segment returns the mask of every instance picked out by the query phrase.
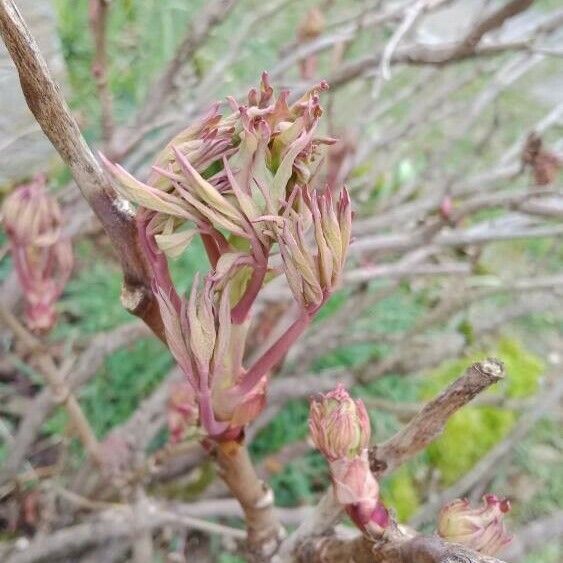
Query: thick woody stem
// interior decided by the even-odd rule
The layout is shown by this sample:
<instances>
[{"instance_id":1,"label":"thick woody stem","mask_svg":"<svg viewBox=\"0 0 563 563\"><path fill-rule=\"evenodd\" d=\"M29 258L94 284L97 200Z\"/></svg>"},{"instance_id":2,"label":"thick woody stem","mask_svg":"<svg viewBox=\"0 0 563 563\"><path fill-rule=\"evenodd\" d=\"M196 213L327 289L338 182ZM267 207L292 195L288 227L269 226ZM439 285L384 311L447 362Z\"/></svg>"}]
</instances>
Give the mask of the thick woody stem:
<instances>
[{"instance_id":1,"label":"thick woody stem","mask_svg":"<svg viewBox=\"0 0 563 563\"><path fill-rule=\"evenodd\" d=\"M297 554L296 560L301 563L339 563L345 561L353 561L357 563L488 563L503 563L499 559L476 552L458 544L449 543L436 536L417 536L413 538L402 537L398 534L394 534L395 537L372 542L363 536L358 536L351 539L340 539L336 537L322 537L302 545Z\"/></svg>"},{"instance_id":2,"label":"thick woody stem","mask_svg":"<svg viewBox=\"0 0 563 563\"><path fill-rule=\"evenodd\" d=\"M359 535L352 539L340 539L334 536L326 536L315 539L307 543L302 544L296 554L295 561L299 563L334 563L348 561L352 561L355 563L372 563L374 560L371 545L363 536Z\"/></svg>"},{"instance_id":3,"label":"thick woody stem","mask_svg":"<svg viewBox=\"0 0 563 563\"><path fill-rule=\"evenodd\" d=\"M273 492L257 475L246 446L235 441L217 443L215 454L221 477L240 504L244 512L247 530L247 546L249 559L255 562L270 561L284 535L284 531L275 512Z\"/></svg>"},{"instance_id":4,"label":"thick woody stem","mask_svg":"<svg viewBox=\"0 0 563 563\"><path fill-rule=\"evenodd\" d=\"M119 257L124 275L122 298L123 305L131 313L142 318L158 337L164 340L164 332L158 306L151 290L149 269L138 242L133 212L117 197L112 185L86 143L57 85L54 81L33 37L13 0L0 0L0 34L17 68L23 92L29 107L42 129L68 166L81 192L103 225Z\"/></svg>"},{"instance_id":5,"label":"thick woody stem","mask_svg":"<svg viewBox=\"0 0 563 563\"><path fill-rule=\"evenodd\" d=\"M42 350L42 343L24 328L10 312L0 305L0 319L13 333L29 352L35 352L35 356L41 372L52 392L53 397L65 408L74 427L78 437L90 457L98 467L103 468L104 460L99 443L88 420L75 396L61 375L51 356Z\"/></svg>"}]
</instances>

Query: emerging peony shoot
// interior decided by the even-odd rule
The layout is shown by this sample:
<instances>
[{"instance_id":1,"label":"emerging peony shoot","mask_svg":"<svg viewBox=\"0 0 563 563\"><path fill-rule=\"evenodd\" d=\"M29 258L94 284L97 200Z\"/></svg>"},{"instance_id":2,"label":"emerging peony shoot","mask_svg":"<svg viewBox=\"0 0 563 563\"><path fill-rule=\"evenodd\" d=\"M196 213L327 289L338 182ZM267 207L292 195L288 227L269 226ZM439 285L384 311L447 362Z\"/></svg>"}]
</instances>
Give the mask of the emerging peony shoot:
<instances>
[{"instance_id":1,"label":"emerging peony shoot","mask_svg":"<svg viewBox=\"0 0 563 563\"><path fill-rule=\"evenodd\" d=\"M45 187L45 180L43 176L37 176L33 182L19 187L5 199L2 208L2 215L14 263L14 267L23 291L25 303L25 321L28 328L35 332L45 332L51 329L57 320L55 306L70 276L73 262L72 249L69 241L61 237L61 211L56 200L49 196Z\"/></svg>"},{"instance_id":2,"label":"emerging peony shoot","mask_svg":"<svg viewBox=\"0 0 563 563\"><path fill-rule=\"evenodd\" d=\"M338 385L335 389L326 394L315 397L311 400L309 425L313 441L318 449L331 461L343 458L352 458L359 455L368 447L370 438L370 421L362 400L353 400L342 385Z\"/></svg>"},{"instance_id":3,"label":"emerging peony shoot","mask_svg":"<svg viewBox=\"0 0 563 563\"><path fill-rule=\"evenodd\" d=\"M371 433L368 415L362 400L353 400L342 386L338 385L333 391L313 398L311 402L309 425L312 439L315 445L328 460L336 498L345 508L349 516L360 529L375 536L381 535L389 523L389 517L386 509L378 498L379 486L370 469L367 450Z\"/></svg>"},{"instance_id":4,"label":"emerging peony shoot","mask_svg":"<svg viewBox=\"0 0 563 563\"><path fill-rule=\"evenodd\" d=\"M486 555L493 555L497 553L512 540L507 531L503 520L506 513L510 511L510 504L508 500L499 498L494 495L484 495L483 500L483 506L478 508L472 508L467 499L462 500L458 499L443 507L439 514L438 527L438 532L440 536L449 541L465 545Z\"/></svg>"},{"instance_id":5,"label":"emerging peony shoot","mask_svg":"<svg viewBox=\"0 0 563 563\"><path fill-rule=\"evenodd\" d=\"M258 88L252 88L243 104L229 97L225 116L217 103L205 116L172 139L157 157L146 183L138 180L120 166L103 160L115 178L120 195L138 205L137 220L139 239L153 272L153 289L163 319L168 346L185 375L198 409L198 421L207 436L219 442L242 438L244 426L258 415L265 405L267 376L286 354L339 285L350 240L352 212L346 187L340 186L327 190L320 180L319 167L324 162L323 149L335 140L317 134L322 112L319 95L329 87L323 81L290 106L288 91L275 93L265 72ZM250 366L243 365L247 333L253 304L264 285L277 275L284 275L298 308L296 318L279 338ZM178 293L169 271L168 260L182 255L195 236L200 236L211 266L201 286L197 278L188 300Z\"/></svg>"}]
</instances>

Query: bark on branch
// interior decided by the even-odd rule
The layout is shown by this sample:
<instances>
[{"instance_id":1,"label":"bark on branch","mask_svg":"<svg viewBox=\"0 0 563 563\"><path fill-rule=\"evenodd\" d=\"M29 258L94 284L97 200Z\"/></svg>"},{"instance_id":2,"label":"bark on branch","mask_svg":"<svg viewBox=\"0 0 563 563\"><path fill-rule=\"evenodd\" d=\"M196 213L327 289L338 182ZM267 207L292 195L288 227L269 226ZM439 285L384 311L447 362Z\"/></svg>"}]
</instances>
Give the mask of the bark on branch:
<instances>
[{"instance_id":1,"label":"bark on branch","mask_svg":"<svg viewBox=\"0 0 563 563\"><path fill-rule=\"evenodd\" d=\"M481 554L458 544L449 543L436 536L417 536L413 538L402 538L398 537L385 539L377 542L371 542L363 536L358 536L352 539L341 539L334 537L322 537L302 546L296 559L300 563L337 563L345 561L352 561L359 563L503 563L499 559Z\"/></svg>"},{"instance_id":2,"label":"bark on branch","mask_svg":"<svg viewBox=\"0 0 563 563\"><path fill-rule=\"evenodd\" d=\"M221 476L229 488L234 497L238 500L244 512L247 531L247 546L249 559L256 562L270 561L284 535L284 531L275 512L273 492L264 482L260 480L252 464L247 448L236 442L218 443L215 453Z\"/></svg>"},{"instance_id":3,"label":"bark on branch","mask_svg":"<svg viewBox=\"0 0 563 563\"><path fill-rule=\"evenodd\" d=\"M0 34L17 68L22 89L28 105L40 126L69 168L83 195L103 225L119 257L124 275L122 299L125 308L133 314L142 318L158 337L164 340L163 326L158 307L151 290L149 269L138 243L134 215L116 195L108 178L85 141L73 116L50 72L36 42L13 0L0 0Z\"/></svg>"},{"instance_id":4,"label":"bark on branch","mask_svg":"<svg viewBox=\"0 0 563 563\"><path fill-rule=\"evenodd\" d=\"M450 417L458 410L491 385L504 378L504 365L500 361L493 359L488 360L471 365L465 373L434 399L425 405L410 421L401 431L384 443L373 448L370 452L370 461L374 472L379 475L390 472L424 449L440 435Z\"/></svg>"}]
</instances>

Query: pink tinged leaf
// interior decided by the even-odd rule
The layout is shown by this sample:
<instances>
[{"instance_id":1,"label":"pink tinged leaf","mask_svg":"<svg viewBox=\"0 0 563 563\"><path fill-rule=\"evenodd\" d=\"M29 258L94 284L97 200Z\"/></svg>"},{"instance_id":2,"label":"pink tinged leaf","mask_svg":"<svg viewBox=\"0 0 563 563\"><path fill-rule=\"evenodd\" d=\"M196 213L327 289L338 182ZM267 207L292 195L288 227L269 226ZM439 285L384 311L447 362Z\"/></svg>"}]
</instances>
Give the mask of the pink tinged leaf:
<instances>
[{"instance_id":1,"label":"pink tinged leaf","mask_svg":"<svg viewBox=\"0 0 563 563\"><path fill-rule=\"evenodd\" d=\"M293 113L302 111L302 108L308 106L311 98L316 96L320 93L329 90L329 85L327 81L324 80L314 85L308 90L292 105L290 109Z\"/></svg>"},{"instance_id":2,"label":"pink tinged leaf","mask_svg":"<svg viewBox=\"0 0 563 563\"><path fill-rule=\"evenodd\" d=\"M157 299L165 330L167 344L173 356L193 387L197 388L191 364L191 357L187 345L187 336L181 325L180 314L173 305L169 297L158 285L153 291Z\"/></svg>"},{"instance_id":3,"label":"pink tinged leaf","mask_svg":"<svg viewBox=\"0 0 563 563\"><path fill-rule=\"evenodd\" d=\"M213 358L213 373L217 373L219 366L224 365L231 341L231 337L230 302L230 287L228 284L223 290L220 299L219 304L217 324L217 335ZM216 382L212 381L214 387Z\"/></svg>"},{"instance_id":4,"label":"pink tinged leaf","mask_svg":"<svg viewBox=\"0 0 563 563\"><path fill-rule=\"evenodd\" d=\"M302 246L299 245L287 226L285 226L282 237L280 239L280 250L283 245L288 251L288 253L295 267L305 282L311 286L318 286L320 291L320 286L316 275L314 263L308 250Z\"/></svg>"},{"instance_id":5,"label":"pink tinged leaf","mask_svg":"<svg viewBox=\"0 0 563 563\"><path fill-rule=\"evenodd\" d=\"M281 243L280 248L280 252L283 262L286 279L296 301L301 307L305 307L305 302L303 294L303 283L302 278L294 264L290 255L285 246Z\"/></svg>"},{"instance_id":6,"label":"pink tinged leaf","mask_svg":"<svg viewBox=\"0 0 563 563\"><path fill-rule=\"evenodd\" d=\"M277 160L282 160L293 143L296 142L300 135L304 134L305 124L303 118L298 118L293 122L282 122L278 124L279 133L273 138L272 149L272 153Z\"/></svg>"},{"instance_id":7,"label":"pink tinged leaf","mask_svg":"<svg viewBox=\"0 0 563 563\"><path fill-rule=\"evenodd\" d=\"M175 233L155 235L155 240L159 249L171 258L177 258L182 255L193 239L198 232L194 229L186 230Z\"/></svg>"},{"instance_id":8,"label":"pink tinged leaf","mask_svg":"<svg viewBox=\"0 0 563 563\"><path fill-rule=\"evenodd\" d=\"M113 164L100 153L100 157L108 169L118 181L117 189L121 196L128 200L132 201L145 208L179 217L190 220L191 216L181 204L181 199L166 192L143 183L135 178L119 165Z\"/></svg>"},{"instance_id":9,"label":"pink tinged leaf","mask_svg":"<svg viewBox=\"0 0 563 563\"><path fill-rule=\"evenodd\" d=\"M223 196L208 182L198 173L185 156L178 151L176 147L173 148L174 153L183 171L189 179L193 180L194 183L193 187L195 194L206 203L228 218L236 223L240 222L240 213L229 203L227 199Z\"/></svg>"},{"instance_id":10,"label":"pink tinged leaf","mask_svg":"<svg viewBox=\"0 0 563 563\"><path fill-rule=\"evenodd\" d=\"M271 99L273 95L273 89L269 81L269 76L267 72L263 71L261 78L260 91L260 102L259 102L262 107L268 103Z\"/></svg>"},{"instance_id":11,"label":"pink tinged leaf","mask_svg":"<svg viewBox=\"0 0 563 563\"><path fill-rule=\"evenodd\" d=\"M236 175L236 180L243 191L249 195L251 194L252 163L258 146L258 138L255 132L245 128L241 134L241 141L237 155L238 159L238 167L239 171Z\"/></svg>"},{"instance_id":12,"label":"pink tinged leaf","mask_svg":"<svg viewBox=\"0 0 563 563\"><path fill-rule=\"evenodd\" d=\"M260 211L250 195L242 190L238 182L233 173L228 161L224 157L223 163L231 188L238 202L241 209L249 221L252 221L260 215Z\"/></svg>"},{"instance_id":13,"label":"pink tinged leaf","mask_svg":"<svg viewBox=\"0 0 563 563\"><path fill-rule=\"evenodd\" d=\"M362 509L367 513L372 513L377 503L379 491L379 486L372 474L369 465L367 450L364 450L361 454L352 459L345 458L336 460L330 463L330 469L334 484L336 496L339 502L344 506L352 504L358 505L362 505Z\"/></svg>"},{"instance_id":14,"label":"pink tinged leaf","mask_svg":"<svg viewBox=\"0 0 563 563\"><path fill-rule=\"evenodd\" d=\"M228 252L221 255L216 265L212 278L213 281L218 281L227 277L233 269L242 265L247 265L252 263L252 261L248 254L244 252Z\"/></svg>"},{"instance_id":15,"label":"pink tinged leaf","mask_svg":"<svg viewBox=\"0 0 563 563\"><path fill-rule=\"evenodd\" d=\"M325 239L322 228L320 211L318 205L318 200L316 194L313 194L312 203L312 214L314 223L315 235L315 239L318 250L319 271L321 279L321 285L325 290L330 291L332 287L333 263L333 255Z\"/></svg>"},{"instance_id":16,"label":"pink tinged leaf","mask_svg":"<svg viewBox=\"0 0 563 563\"><path fill-rule=\"evenodd\" d=\"M442 508L439 515L438 526L438 532L441 536L449 541L461 543L485 554L493 555L511 539L504 526L503 517L510 508L509 502L498 498L493 495L484 495L483 504L480 508L473 508L467 500L456 500Z\"/></svg>"},{"instance_id":17,"label":"pink tinged leaf","mask_svg":"<svg viewBox=\"0 0 563 563\"><path fill-rule=\"evenodd\" d=\"M257 418L264 408L266 404L266 400L265 389L267 380L264 376L260 381L243 399L235 408L232 415L230 423L234 427L238 426L243 427Z\"/></svg>"},{"instance_id":18,"label":"pink tinged leaf","mask_svg":"<svg viewBox=\"0 0 563 563\"><path fill-rule=\"evenodd\" d=\"M285 192L289 181L292 175L294 162L299 153L305 148L312 138L315 128L313 127L310 131L304 133L295 141L291 145L288 151L277 170L273 181L272 190L272 199L280 205L286 196Z\"/></svg>"},{"instance_id":19,"label":"pink tinged leaf","mask_svg":"<svg viewBox=\"0 0 563 563\"><path fill-rule=\"evenodd\" d=\"M248 234L237 224L234 223L215 210L204 203L198 200L184 188L179 184L175 184L176 189L183 199L188 203L205 218L214 224L244 238L249 238Z\"/></svg>"},{"instance_id":20,"label":"pink tinged leaf","mask_svg":"<svg viewBox=\"0 0 563 563\"><path fill-rule=\"evenodd\" d=\"M313 440L317 448L331 461L343 458L353 459L368 447L370 436L370 424L366 409L362 401L352 399L343 386L339 385L329 393L317 395L311 400L310 424Z\"/></svg>"},{"instance_id":21,"label":"pink tinged leaf","mask_svg":"<svg viewBox=\"0 0 563 563\"><path fill-rule=\"evenodd\" d=\"M248 105L251 106L257 106L259 102L258 93L257 89L252 87L249 91L248 96Z\"/></svg>"},{"instance_id":22,"label":"pink tinged leaf","mask_svg":"<svg viewBox=\"0 0 563 563\"><path fill-rule=\"evenodd\" d=\"M274 206L269 189L269 185L264 184L258 181L254 177L253 182L253 186L257 187L259 192L262 196L263 200L265 203L266 212L272 215L276 215L278 208Z\"/></svg>"},{"instance_id":23,"label":"pink tinged leaf","mask_svg":"<svg viewBox=\"0 0 563 563\"><path fill-rule=\"evenodd\" d=\"M351 238L352 214L350 197L347 189L344 187L341 192L338 207L338 219L340 230L340 235L342 243L342 260L344 261L348 250Z\"/></svg>"},{"instance_id":24,"label":"pink tinged leaf","mask_svg":"<svg viewBox=\"0 0 563 563\"><path fill-rule=\"evenodd\" d=\"M188 303L187 312L190 330L189 337L190 347L199 371L202 373L208 373L216 338L215 321L213 313L211 299L208 294L208 290L209 279L206 283L206 287L201 291L198 291L199 276L195 275Z\"/></svg>"},{"instance_id":25,"label":"pink tinged leaf","mask_svg":"<svg viewBox=\"0 0 563 563\"><path fill-rule=\"evenodd\" d=\"M320 199L321 211L321 220L325 237L334 257L335 269L340 270L342 263L342 239L340 231L340 227L336 213L334 208L330 191L326 191Z\"/></svg>"},{"instance_id":26,"label":"pink tinged leaf","mask_svg":"<svg viewBox=\"0 0 563 563\"><path fill-rule=\"evenodd\" d=\"M52 245L60 238L61 230L61 210L56 200L50 197L46 190L44 176L38 176L29 184L22 185L17 188L5 198L2 207L3 222L10 240L17 244L31 244L36 247L47 247Z\"/></svg>"},{"instance_id":27,"label":"pink tinged leaf","mask_svg":"<svg viewBox=\"0 0 563 563\"><path fill-rule=\"evenodd\" d=\"M161 176L173 181L178 182L182 182L185 178L180 174L175 173L171 170L167 170L157 165L152 165L152 170Z\"/></svg>"},{"instance_id":28,"label":"pink tinged leaf","mask_svg":"<svg viewBox=\"0 0 563 563\"><path fill-rule=\"evenodd\" d=\"M282 90L279 94L277 98L273 109L270 115L266 117L268 123L273 130L275 130L276 125L281 122L286 121L291 119L290 112L287 102L290 94L289 90Z\"/></svg>"}]
</instances>

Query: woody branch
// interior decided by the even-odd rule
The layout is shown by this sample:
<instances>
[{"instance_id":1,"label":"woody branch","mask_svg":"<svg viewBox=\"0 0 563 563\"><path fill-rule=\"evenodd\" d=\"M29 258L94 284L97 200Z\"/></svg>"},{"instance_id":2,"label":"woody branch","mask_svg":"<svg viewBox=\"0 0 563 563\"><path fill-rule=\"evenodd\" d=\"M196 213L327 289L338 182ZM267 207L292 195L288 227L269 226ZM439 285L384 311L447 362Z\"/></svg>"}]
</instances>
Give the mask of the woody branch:
<instances>
[{"instance_id":1,"label":"woody branch","mask_svg":"<svg viewBox=\"0 0 563 563\"><path fill-rule=\"evenodd\" d=\"M155 299L150 288L148 266L139 246L133 213L117 196L108 177L103 171L88 146L57 85L54 81L36 43L13 0L0 0L0 33L17 68L22 89L29 107L42 129L68 166L82 194L99 219L107 233L120 260L124 277L122 300L126 309L144 320L159 338L163 339L163 326Z\"/></svg>"}]
</instances>

